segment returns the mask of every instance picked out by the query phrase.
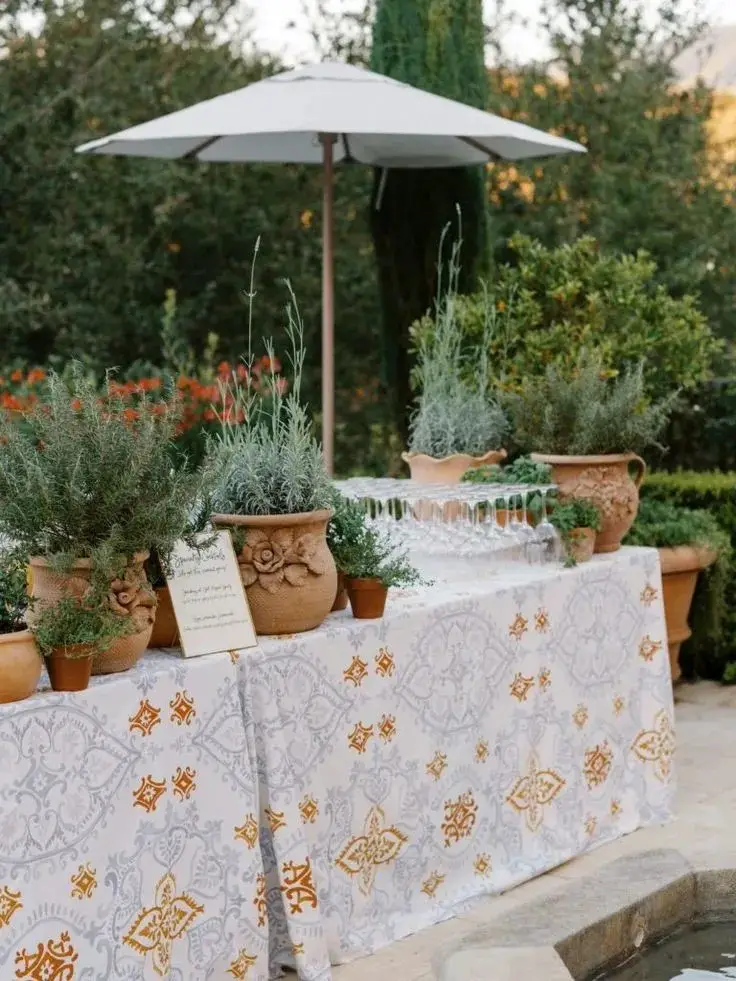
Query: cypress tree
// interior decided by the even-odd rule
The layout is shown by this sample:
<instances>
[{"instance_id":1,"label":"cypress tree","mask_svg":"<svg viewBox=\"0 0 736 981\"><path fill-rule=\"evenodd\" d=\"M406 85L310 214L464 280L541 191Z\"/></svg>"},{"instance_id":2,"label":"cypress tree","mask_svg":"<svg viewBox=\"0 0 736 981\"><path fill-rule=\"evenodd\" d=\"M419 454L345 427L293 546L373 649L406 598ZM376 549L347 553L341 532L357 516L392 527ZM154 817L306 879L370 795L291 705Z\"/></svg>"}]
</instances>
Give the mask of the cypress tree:
<instances>
[{"instance_id":1,"label":"cypress tree","mask_svg":"<svg viewBox=\"0 0 736 981\"><path fill-rule=\"evenodd\" d=\"M410 390L409 327L431 307L436 290L437 252L443 227L449 222L456 222L456 207L461 208L463 243L460 292L470 292L477 287L478 274L486 260L487 234L485 175L482 167L376 171L371 206L371 225L378 267L383 323L386 382L395 401L402 436L406 436ZM487 106L488 83L484 59L484 30L481 0L379 0L374 24L371 67L375 71L423 89L483 109Z\"/></svg>"}]
</instances>

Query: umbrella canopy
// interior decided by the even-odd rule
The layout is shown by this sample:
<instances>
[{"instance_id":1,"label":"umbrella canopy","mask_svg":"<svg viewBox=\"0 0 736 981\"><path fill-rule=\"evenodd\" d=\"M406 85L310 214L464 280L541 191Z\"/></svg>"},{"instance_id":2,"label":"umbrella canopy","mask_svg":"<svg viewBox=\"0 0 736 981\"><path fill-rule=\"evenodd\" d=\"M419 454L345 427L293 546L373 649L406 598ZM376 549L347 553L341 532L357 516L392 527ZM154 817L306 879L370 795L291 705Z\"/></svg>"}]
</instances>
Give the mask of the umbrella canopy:
<instances>
[{"instance_id":1,"label":"umbrella canopy","mask_svg":"<svg viewBox=\"0 0 736 981\"><path fill-rule=\"evenodd\" d=\"M423 91L384 76L342 63L323 63L276 75L254 84L78 147L80 153L200 160L204 162L247 162L320 164L324 167L322 392L324 452L328 468L332 470L334 421L334 313L332 217L333 166L345 163L360 163L386 169L470 166L497 159L515 160L584 151L582 145Z\"/></svg>"}]
</instances>

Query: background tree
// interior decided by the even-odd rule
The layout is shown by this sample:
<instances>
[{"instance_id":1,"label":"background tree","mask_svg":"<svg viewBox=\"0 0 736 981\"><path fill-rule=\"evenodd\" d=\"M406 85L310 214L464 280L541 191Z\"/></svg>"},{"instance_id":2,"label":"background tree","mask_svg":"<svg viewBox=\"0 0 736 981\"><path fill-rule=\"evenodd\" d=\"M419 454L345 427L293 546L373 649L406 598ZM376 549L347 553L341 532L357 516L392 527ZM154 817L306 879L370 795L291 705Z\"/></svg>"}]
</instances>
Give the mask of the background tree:
<instances>
[{"instance_id":1,"label":"background tree","mask_svg":"<svg viewBox=\"0 0 736 981\"><path fill-rule=\"evenodd\" d=\"M736 213L732 201L734 167L725 154L714 155L709 139L714 95L704 84L686 91L677 85L676 60L681 53L701 39L707 26L700 15L701 5L682 0L661 0L656 5L640 0L547 0L542 13L543 29L553 54L549 63L521 67L502 63L493 74L492 109L506 116L579 140L588 147L588 156L556 158L537 165L496 166L491 174L496 253L501 260L510 257L505 242L519 230L553 247L586 234L594 235L603 249L628 252L645 249L656 263L658 280L676 296L696 293L714 329L723 336L733 336L734 274L733 256L736 249Z\"/></svg>"},{"instance_id":2,"label":"background tree","mask_svg":"<svg viewBox=\"0 0 736 981\"><path fill-rule=\"evenodd\" d=\"M460 169L391 170L384 181L384 171L376 170L371 208L372 231L377 262L383 319L386 378L405 435L411 394L410 383L409 326L430 308L435 295L437 252L443 226L456 220L456 205L462 209L463 229L462 277L458 287L463 294L477 287L478 275L486 260L487 238L484 170L477 167ZM489 87L484 60L484 31L481 0L379 0L374 21L371 69L437 94L485 109Z\"/></svg>"}]
</instances>

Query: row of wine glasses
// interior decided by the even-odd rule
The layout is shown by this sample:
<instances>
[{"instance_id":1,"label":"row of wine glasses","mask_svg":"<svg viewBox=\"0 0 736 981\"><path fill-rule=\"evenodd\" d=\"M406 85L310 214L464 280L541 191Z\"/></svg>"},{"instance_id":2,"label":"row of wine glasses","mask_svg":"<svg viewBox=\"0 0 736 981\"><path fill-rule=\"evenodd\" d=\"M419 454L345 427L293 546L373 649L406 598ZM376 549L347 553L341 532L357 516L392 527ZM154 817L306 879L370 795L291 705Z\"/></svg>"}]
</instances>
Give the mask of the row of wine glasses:
<instances>
[{"instance_id":1,"label":"row of wine glasses","mask_svg":"<svg viewBox=\"0 0 736 981\"><path fill-rule=\"evenodd\" d=\"M556 489L555 485L467 484L439 485L403 479L361 477L339 482L335 485L343 495L362 504L371 522L408 550L436 556L449 555L459 558L477 558L500 552L507 558L521 559L534 564L556 561L560 551L559 536L549 520L550 498Z\"/></svg>"}]
</instances>

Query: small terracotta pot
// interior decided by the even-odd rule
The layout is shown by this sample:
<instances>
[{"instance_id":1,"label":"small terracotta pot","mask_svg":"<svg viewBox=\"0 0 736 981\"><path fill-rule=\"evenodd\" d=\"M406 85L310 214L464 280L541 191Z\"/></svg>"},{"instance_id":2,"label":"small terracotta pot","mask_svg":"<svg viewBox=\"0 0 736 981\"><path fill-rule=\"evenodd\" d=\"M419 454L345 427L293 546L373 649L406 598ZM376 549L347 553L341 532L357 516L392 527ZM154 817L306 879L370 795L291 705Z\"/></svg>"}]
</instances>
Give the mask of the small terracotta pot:
<instances>
[{"instance_id":1,"label":"small terracotta pot","mask_svg":"<svg viewBox=\"0 0 736 981\"><path fill-rule=\"evenodd\" d=\"M346 578L346 587L352 609L353 617L357 619L379 619L383 617L388 593L388 589L379 580L358 578L354 579Z\"/></svg>"},{"instance_id":2,"label":"small terracotta pot","mask_svg":"<svg viewBox=\"0 0 736 981\"><path fill-rule=\"evenodd\" d=\"M42 661L33 633L27 629L12 633L0 634L0 704L23 700L28 697L35 691L42 668Z\"/></svg>"},{"instance_id":3,"label":"small terracotta pot","mask_svg":"<svg viewBox=\"0 0 736 981\"><path fill-rule=\"evenodd\" d=\"M88 688L93 666L93 649L90 645L79 644L61 648L54 648L51 655L44 657L52 688L56 691L69 692L81 691Z\"/></svg>"},{"instance_id":4,"label":"small terracotta pot","mask_svg":"<svg viewBox=\"0 0 736 981\"><path fill-rule=\"evenodd\" d=\"M327 525L334 512L330 510L320 510L301 514L257 516L212 515L215 527L243 531L245 543L238 557L241 578L245 587L255 629L259 635L295 634L313 629L321 624L330 612L337 595L337 570L326 540Z\"/></svg>"},{"instance_id":5,"label":"small terracotta pot","mask_svg":"<svg viewBox=\"0 0 736 981\"><path fill-rule=\"evenodd\" d=\"M332 607L331 612L339 612L346 609L349 601L347 590L345 584L345 580L344 575L340 572L338 572L337 583L337 593Z\"/></svg>"},{"instance_id":6,"label":"small terracotta pot","mask_svg":"<svg viewBox=\"0 0 736 981\"><path fill-rule=\"evenodd\" d=\"M566 550L568 554L575 562L579 564L590 560L594 553L596 537L596 532L590 528L577 528L570 531L569 536L569 540L566 545Z\"/></svg>"},{"instance_id":7,"label":"small terracotta pot","mask_svg":"<svg viewBox=\"0 0 736 981\"><path fill-rule=\"evenodd\" d=\"M670 666L673 683L679 680L681 673L679 658L681 646L691 635L688 619L699 572L714 562L718 554L711 549L686 546L672 548L658 548L662 575L663 598L667 630Z\"/></svg>"},{"instance_id":8,"label":"small terracotta pot","mask_svg":"<svg viewBox=\"0 0 736 981\"><path fill-rule=\"evenodd\" d=\"M468 454L456 454L443 458L434 458L428 455L408 452L402 453L402 460L408 464L412 479L422 483L433 484L452 484L459 483L463 475L470 469L485 465L500 463L508 455L504 449L491 451L479 457L474 457Z\"/></svg>"},{"instance_id":9,"label":"small terracotta pot","mask_svg":"<svg viewBox=\"0 0 736 981\"><path fill-rule=\"evenodd\" d=\"M168 587L164 586L156 589L157 602L156 611L151 637L149 643L150 648L170 648L180 646L179 632Z\"/></svg>"},{"instance_id":10,"label":"small terracotta pot","mask_svg":"<svg viewBox=\"0 0 736 981\"><path fill-rule=\"evenodd\" d=\"M590 456L559 456L534 453L530 455L533 461L548 464L552 469L552 479L559 489L558 499L562 503L574 499L588 499L599 509L601 518L601 530L596 534L595 553L609 553L619 549L623 538L632 526L637 514L639 501L639 487L646 473L646 465L640 457L633 453ZM637 471L633 479L630 474L630 465L635 465Z\"/></svg>"},{"instance_id":11,"label":"small terracotta pot","mask_svg":"<svg viewBox=\"0 0 736 981\"><path fill-rule=\"evenodd\" d=\"M122 617L129 618L137 629L113 641L108 650L94 658L92 673L96 675L122 672L134 667L149 645L155 615L156 597L147 580L143 564L150 554L143 550L133 556L122 580L114 580L110 585L111 608ZM68 573L60 573L52 569L48 561L40 557L30 557L29 562L28 593L36 601L26 614L29 627L33 628L41 611L65 596L82 597L92 574L91 559L79 559ZM119 597L124 598L125 603L118 602Z\"/></svg>"}]
</instances>

